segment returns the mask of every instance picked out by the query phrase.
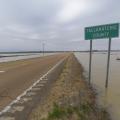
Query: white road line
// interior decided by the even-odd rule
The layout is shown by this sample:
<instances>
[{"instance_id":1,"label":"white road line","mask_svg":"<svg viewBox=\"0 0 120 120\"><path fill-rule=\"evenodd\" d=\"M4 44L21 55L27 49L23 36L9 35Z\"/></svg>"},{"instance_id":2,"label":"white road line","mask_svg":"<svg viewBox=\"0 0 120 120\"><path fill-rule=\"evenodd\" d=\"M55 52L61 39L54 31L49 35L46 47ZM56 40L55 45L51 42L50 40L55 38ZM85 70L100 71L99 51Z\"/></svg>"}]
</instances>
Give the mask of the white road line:
<instances>
[{"instance_id":1,"label":"white road line","mask_svg":"<svg viewBox=\"0 0 120 120\"><path fill-rule=\"evenodd\" d=\"M0 71L0 73L6 72L4 71Z\"/></svg>"},{"instance_id":2,"label":"white road line","mask_svg":"<svg viewBox=\"0 0 120 120\"><path fill-rule=\"evenodd\" d=\"M1 111L0 110L0 115L1 115L9 110L10 110L11 106L19 101L21 98L22 97L26 95L28 91L33 90L31 89L35 86L45 77L52 71L60 64L66 59L64 58L61 60L55 65L45 74L41 77L40 78L39 80L38 80L31 86L25 91L14 100L7 106Z\"/></svg>"}]
</instances>

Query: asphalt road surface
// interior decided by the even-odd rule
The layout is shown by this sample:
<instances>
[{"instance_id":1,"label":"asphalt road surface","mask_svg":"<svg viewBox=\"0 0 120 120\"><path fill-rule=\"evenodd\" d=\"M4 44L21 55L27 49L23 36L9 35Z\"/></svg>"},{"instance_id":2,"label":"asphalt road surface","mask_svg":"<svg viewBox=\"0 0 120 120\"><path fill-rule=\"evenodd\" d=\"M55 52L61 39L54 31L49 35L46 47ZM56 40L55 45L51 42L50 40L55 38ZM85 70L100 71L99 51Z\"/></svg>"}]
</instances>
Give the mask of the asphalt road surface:
<instances>
[{"instance_id":1,"label":"asphalt road surface","mask_svg":"<svg viewBox=\"0 0 120 120\"><path fill-rule=\"evenodd\" d=\"M0 110L1 110L6 106L12 101L29 87L36 81L51 68L56 64L62 59L68 55L69 54L61 54L57 55L53 55L44 57L28 59L26 60L20 60L12 62L2 63L0 63Z\"/></svg>"}]
</instances>

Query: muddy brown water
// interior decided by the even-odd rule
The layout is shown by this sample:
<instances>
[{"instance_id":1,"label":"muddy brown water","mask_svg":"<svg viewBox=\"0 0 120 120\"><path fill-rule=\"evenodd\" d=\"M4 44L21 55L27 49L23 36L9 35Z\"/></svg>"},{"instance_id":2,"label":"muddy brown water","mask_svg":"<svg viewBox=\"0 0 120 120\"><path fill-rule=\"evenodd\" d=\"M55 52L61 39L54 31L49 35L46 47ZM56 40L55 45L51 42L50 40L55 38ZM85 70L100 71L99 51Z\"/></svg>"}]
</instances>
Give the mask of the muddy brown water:
<instances>
[{"instance_id":1,"label":"muddy brown water","mask_svg":"<svg viewBox=\"0 0 120 120\"><path fill-rule=\"evenodd\" d=\"M105 89L106 70L107 62L107 53L93 53L92 66L92 79L91 81L94 86L97 90L98 96L98 103L108 109L109 112L111 116L112 120L120 120L120 60L116 60L116 58L120 57L120 52L115 53L114 51L113 53L111 53L110 69L109 78L109 82L108 89ZM89 53L75 53L76 56L80 62L83 66L85 70L86 75L88 75L89 61Z\"/></svg>"}]
</instances>

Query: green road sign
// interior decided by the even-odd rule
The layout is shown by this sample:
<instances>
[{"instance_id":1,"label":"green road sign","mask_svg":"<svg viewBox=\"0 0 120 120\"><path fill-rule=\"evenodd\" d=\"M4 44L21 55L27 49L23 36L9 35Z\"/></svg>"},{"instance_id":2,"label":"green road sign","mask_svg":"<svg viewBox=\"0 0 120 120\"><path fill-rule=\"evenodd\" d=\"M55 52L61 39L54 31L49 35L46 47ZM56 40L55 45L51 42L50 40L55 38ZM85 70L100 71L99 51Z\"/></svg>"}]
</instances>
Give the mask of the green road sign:
<instances>
[{"instance_id":1,"label":"green road sign","mask_svg":"<svg viewBox=\"0 0 120 120\"><path fill-rule=\"evenodd\" d=\"M85 30L85 40L99 39L106 38L110 38L119 37L119 23L114 23L116 24L109 24L96 26L90 27L86 27Z\"/></svg>"}]
</instances>

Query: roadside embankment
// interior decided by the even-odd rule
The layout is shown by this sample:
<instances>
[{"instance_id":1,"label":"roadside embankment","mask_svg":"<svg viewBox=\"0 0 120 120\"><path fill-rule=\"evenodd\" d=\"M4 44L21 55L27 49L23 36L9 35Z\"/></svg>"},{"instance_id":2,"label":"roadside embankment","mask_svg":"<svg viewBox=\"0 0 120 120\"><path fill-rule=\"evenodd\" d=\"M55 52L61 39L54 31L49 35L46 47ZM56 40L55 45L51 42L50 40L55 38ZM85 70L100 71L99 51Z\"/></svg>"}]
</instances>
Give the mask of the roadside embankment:
<instances>
[{"instance_id":1,"label":"roadside embankment","mask_svg":"<svg viewBox=\"0 0 120 120\"><path fill-rule=\"evenodd\" d=\"M34 109L30 115L29 120L109 120L109 116L105 109L103 108L99 108L96 103L96 98L94 92L90 86L87 83L84 78L83 73L83 69L73 54L71 54L66 63L64 66L64 68L58 79L53 83L52 87L44 100L38 104L38 106Z\"/></svg>"}]
</instances>

